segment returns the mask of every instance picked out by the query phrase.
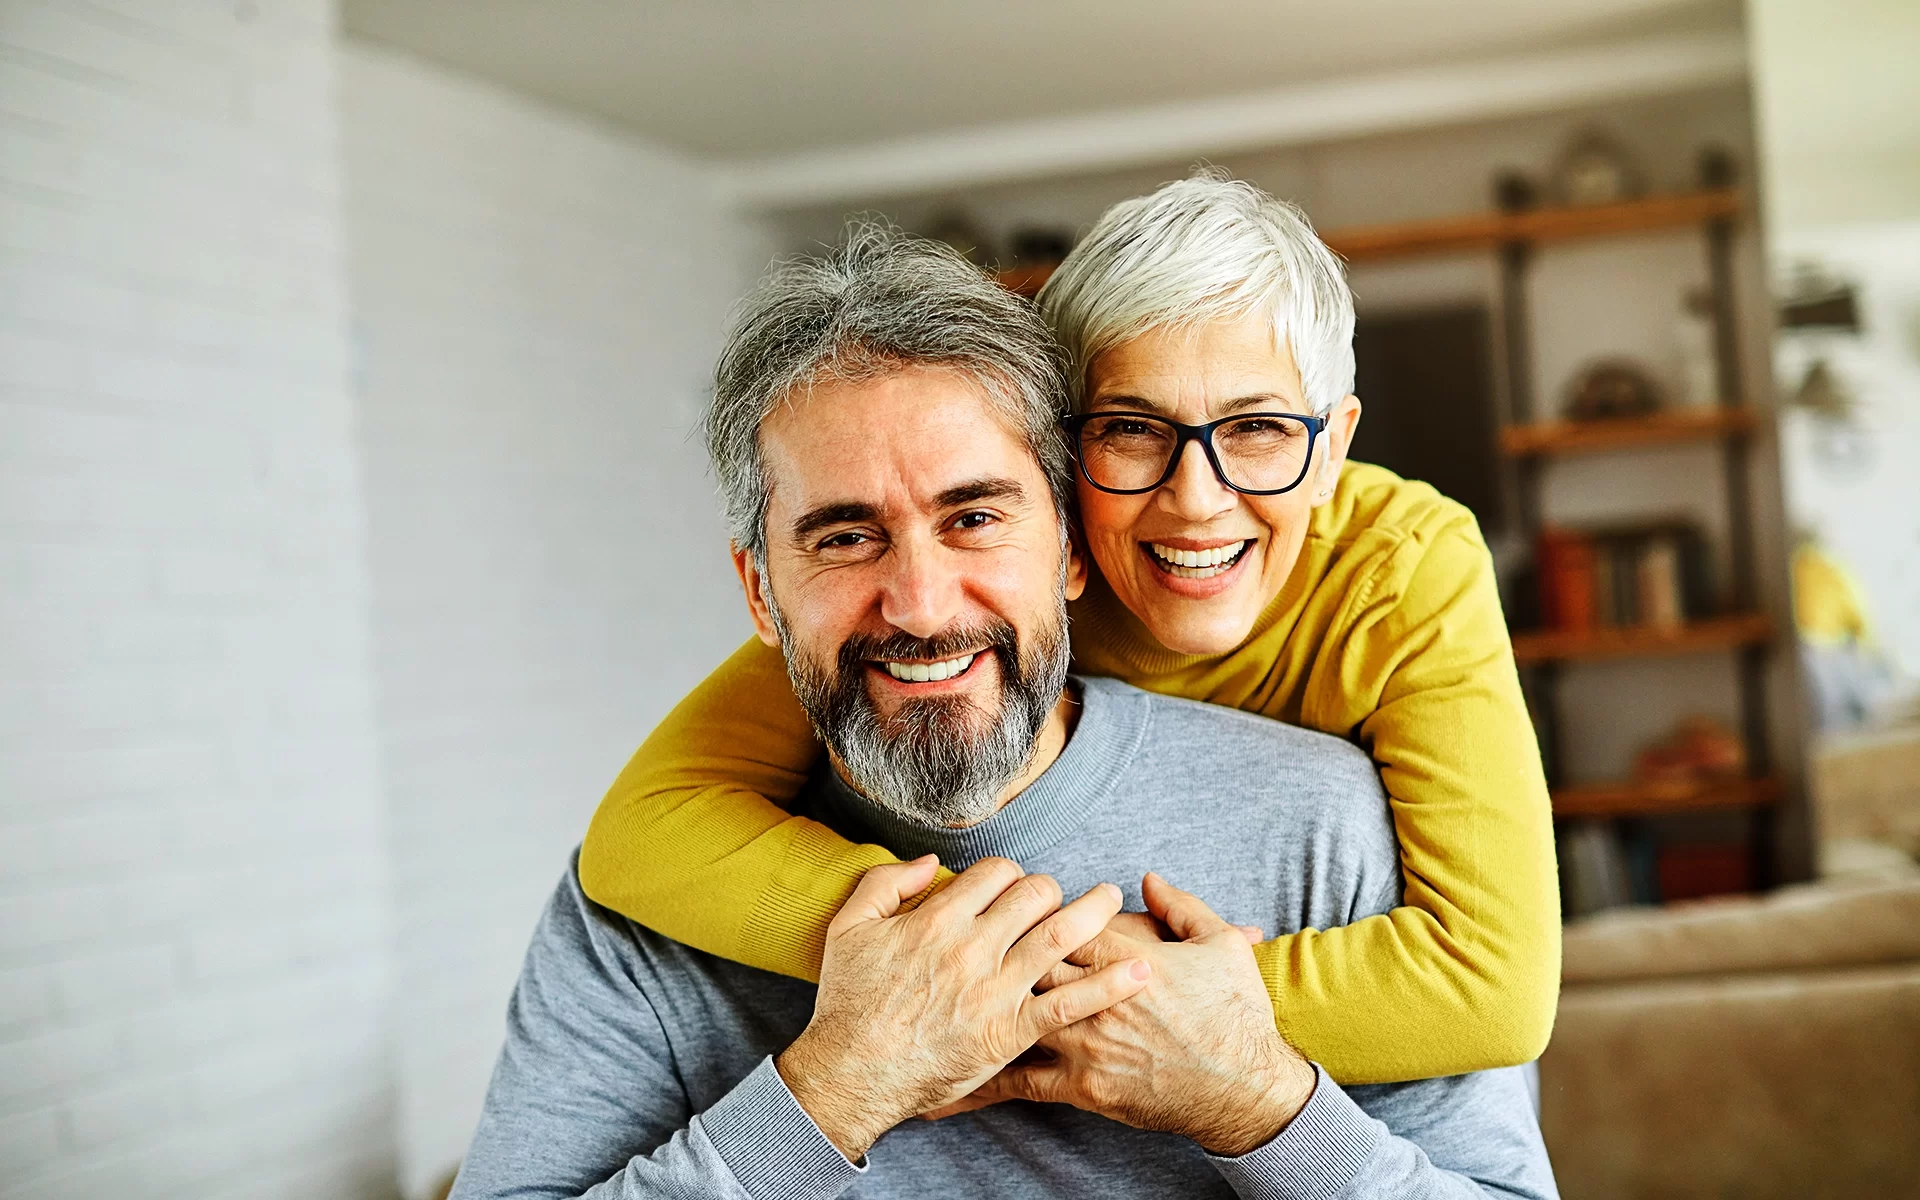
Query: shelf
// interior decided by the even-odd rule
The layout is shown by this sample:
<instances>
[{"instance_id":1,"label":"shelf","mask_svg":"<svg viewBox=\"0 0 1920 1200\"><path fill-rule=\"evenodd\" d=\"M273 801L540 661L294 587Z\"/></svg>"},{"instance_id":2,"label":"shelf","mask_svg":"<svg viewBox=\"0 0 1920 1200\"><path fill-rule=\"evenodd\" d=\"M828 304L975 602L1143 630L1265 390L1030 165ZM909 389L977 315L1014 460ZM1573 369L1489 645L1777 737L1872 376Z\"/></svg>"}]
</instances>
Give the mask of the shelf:
<instances>
[{"instance_id":1,"label":"shelf","mask_svg":"<svg viewBox=\"0 0 1920 1200\"><path fill-rule=\"evenodd\" d=\"M1323 236L1327 244L1350 262L1483 249L1511 243L1543 244L1696 225L1709 220L1732 217L1742 209L1739 193L1731 189L1664 195L1606 205L1572 208L1547 208L1515 213L1498 212L1335 230Z\"/></svg>"},{"instance_id":2,"label":"shelf","mask_svg":"<svg viewBox=\"0 0 1920 1200\"><path fill-rule=\"evenodd\" d=\"M1553 816L1560 818L1641 816L1680 812L1768 807L1778 802L1783 791L1778 779L1760 779L1735 778L1716 780L1684 780L1575 786L1552 791Z\"/></svg>"},{"instance_id":3,"label":"shelf","mask_svg":"<svg viewBox=\"0 0 1920 1200\"><path fill-rule=\"evenodd\" d=\"M1649 445L1674 444L1713 439L1753 431L1759 420L1752 408L1715 408L1673 410L1636 418L1548 422L1507 427L1501 431L1501 450L1509 457L1570 455Z\"/></svg>"},{"instance_id":4,"label":"shelf","mask_svg":"<svg viewBox=\"0 0 1920 1200\"><path fill-rule=\"evenodd\" d=\"M1516 633L1511 637L1517 664L1614 658L1681 655L1750 644L1764 644L1771 639L1771 625L1765 614L1743 614L1702 620L1671 628L1650 626L1602 627L1580 632L1551 630Z\"/></svg>"},{"instance_id":5,"label":"shelf","mask_svg":"<svg viewBox=\"0 0 1920 1200\"><path fill-rule=\"evenodd\" d=\"M1057 264L1045 264L1033 266L1004 269L995 272L995 279L1004 287L1020 295L1030 297L1035 296L1057 268Z\"/></svg>"},{"instance_id":6,"label":"shelf","mask_svg":"<svg viewBox=\"0 0 1920 1200\"><path fill-rule=\"evenodd\" d=\"M1514 242L1541 244L1696 225L1712 219L1729 218L1741 212L1740 193L1729 189L1656 196L1614 204L1573 208L1546 208L1517 213L1492 212L1446 218L1340 229L1322 234L1327 245L1350 262L1486 249ZM1005 269L995 273L999 283L1020 295L1033 296L1053 273L1054 265Z\"/></svg>"}]
</instances>

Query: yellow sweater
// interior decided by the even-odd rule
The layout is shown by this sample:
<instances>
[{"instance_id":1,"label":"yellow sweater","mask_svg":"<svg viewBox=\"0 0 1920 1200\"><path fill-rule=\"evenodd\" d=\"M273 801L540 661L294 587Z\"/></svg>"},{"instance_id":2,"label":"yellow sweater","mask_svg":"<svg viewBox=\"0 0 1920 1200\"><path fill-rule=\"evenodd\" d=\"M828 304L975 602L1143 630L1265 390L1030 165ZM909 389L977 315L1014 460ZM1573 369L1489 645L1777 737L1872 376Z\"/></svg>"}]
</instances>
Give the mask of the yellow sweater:
<instances>
[{"instance_id":1,"label":"yellow sweater","mask_svg":"<svg viewBox=\"0 0 1920 1200\"><path fill-rule=\"evenodd\" d=\"M1369 465L1348 464L1334 497L1317 509L1294 574L1243 645L1227 656L1185 656L1163 649L1096 578L1071 613L1077 671L1117 677L1149 690L1219 703L1354 740L1373 755L1391 801L1405 878L1403 907L1344 927L1283 936L1255 948L1283 1035L1343 1083L1390 1082L1529 1062L1547 1043L1558 995L1560 927L1550 811L1535 737L1521 695L1488 553L1470 513L1430 488ZM866 868L893 859L881 846L851 844L821 824L785 812L820 752L776 652L755 641L742 648L671 713L637 752L595 814L580 856L580 879L589 897L683 943L760 968L816 980L826 925Z\"/></svg>"}]
</instances>

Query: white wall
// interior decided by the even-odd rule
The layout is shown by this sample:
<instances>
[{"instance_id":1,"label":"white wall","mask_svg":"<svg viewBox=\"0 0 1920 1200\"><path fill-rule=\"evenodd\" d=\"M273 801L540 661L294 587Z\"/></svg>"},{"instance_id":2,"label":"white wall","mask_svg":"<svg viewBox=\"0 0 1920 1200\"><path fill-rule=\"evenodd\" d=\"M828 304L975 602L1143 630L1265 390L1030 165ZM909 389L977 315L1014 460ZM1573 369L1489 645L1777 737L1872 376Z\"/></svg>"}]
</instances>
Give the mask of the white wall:
<instances>
[{"instance_id":1,"label":"white wall","mask_svg":"<svg viewBox=\"0 0 1920 1200\"><path fill-rule=\"evenodd\" d=\"M362 532L347 361L329 5L320 0L155 5L119 0L87 5L0 1L0 682L0 1188L8 1196L391 1196L393 1160L384 1020L383 835L370 719Z\"/></svg>"},{"instance_id":2,"label":"white wall","mask_svg":"<svg viewBox=\"0 0 1920 1200\"><path fill-rule=\"evenodd\" d=\"M389 801L397 930L396 1019L403 1182L416 1193L463 1154L502 1035L505 1004L535 919L607 785L661 713L749 632L699 443L689 440L727 309L771 251L756 230L720 212L702 177L681 161L605 129L366 46L346 43L341 58L351 273L361 360L362 439L368 499L381 753Z\"/></svg>"},{"instance_id":3,"label":"white wall","mask_svg":"<svg viewBox=\"0 0 1920 1200\"><path fill-rule=\"evenodd\" d=\"M1800 411L1791 413L1783 446L1789 508L1796 524L1811 530L1860 579L1879 642L1911 677L1920 678L1920 69L1920 7L1907 0L1860 0L1836 20L1832 10L1797 0L1750 0L1756 109L1767 163L1768 251L1782 274L1801 263L1819 264L1857 286L1863 329L1858 337L1810 339L1804 335L1782 335L1778 357L1783 395L1795 388L1812 356L1827 357L1841 383L1859 402L1857 425L1871 453L1865 461L1835 466L1821 460L1819 421Z\"/></svg>"}]
</instances>

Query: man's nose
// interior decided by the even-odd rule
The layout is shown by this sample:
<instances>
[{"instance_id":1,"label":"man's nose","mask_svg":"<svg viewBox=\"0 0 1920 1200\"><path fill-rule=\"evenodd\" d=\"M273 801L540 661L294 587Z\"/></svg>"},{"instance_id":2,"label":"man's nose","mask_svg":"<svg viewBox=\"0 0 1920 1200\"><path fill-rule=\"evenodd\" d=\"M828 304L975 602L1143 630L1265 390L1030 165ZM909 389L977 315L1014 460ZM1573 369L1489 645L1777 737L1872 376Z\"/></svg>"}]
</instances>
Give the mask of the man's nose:
<instances>
[{"instance_id":1,"label":"man's nose","mask_svg":"<svg viewBox=\"0 0 1920 1200\"><path fill-rule=\"evenodd\" d=\"M932 539L896 542L889 556L891 569L881 591L881 615L889 625L916 637L929 638L951 626L963 606L960 575L953 551Z\"/></svg>"},{"instance_id":2,"label":"man's nose","mask_svg":"<svg viewBox=\"0 0 1920 1200\"><path fill-rule=\"evenodd\" d=\"M1237 507L1240 500L1239 494L1224 484L1216 473L1201 444L1191 440L1184 448L1173 475L1159 490L1155 500L1163 510L1184 520L1196 523L1207 521Z\"/></svg>"}]
</instances>

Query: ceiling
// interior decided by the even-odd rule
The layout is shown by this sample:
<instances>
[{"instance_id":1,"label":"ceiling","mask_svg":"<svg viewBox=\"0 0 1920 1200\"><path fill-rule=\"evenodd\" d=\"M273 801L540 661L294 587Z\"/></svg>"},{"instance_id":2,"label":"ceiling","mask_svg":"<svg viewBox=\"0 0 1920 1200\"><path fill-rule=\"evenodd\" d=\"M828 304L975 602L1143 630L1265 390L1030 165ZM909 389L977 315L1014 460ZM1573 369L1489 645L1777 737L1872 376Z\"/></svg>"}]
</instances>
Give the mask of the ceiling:
<instances>
[{"instance_id":1,"label":"ceiling","mask_svg":"<svg viewBox=\"0 0 1920 1200\"><path fill-rule=\"evenodd\" d=\"M890 0L344 0L346 32L625 126L690 154L721 159L772 155L1033 118L1229 95L1367 71L1566 46L1630 34L1738 25L1739 0L1177 0L973 0L967 3Z\"/></svg>"}]
</instances>

